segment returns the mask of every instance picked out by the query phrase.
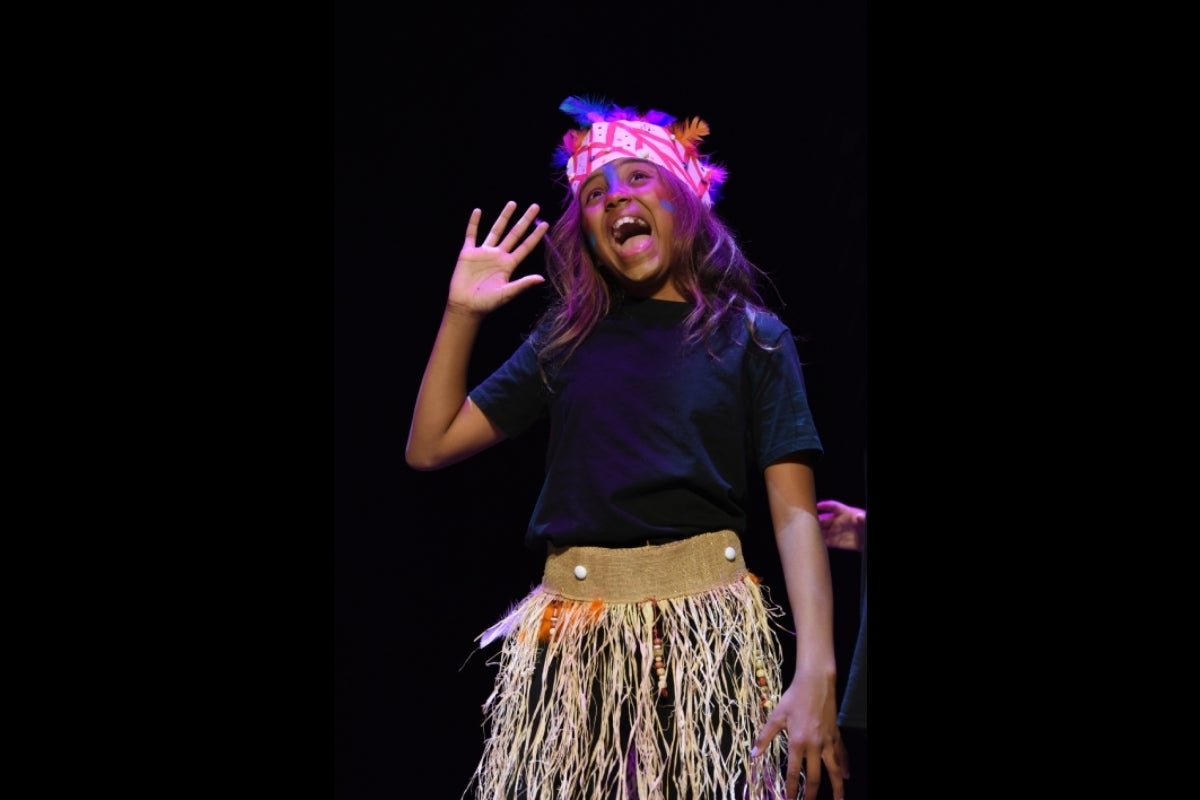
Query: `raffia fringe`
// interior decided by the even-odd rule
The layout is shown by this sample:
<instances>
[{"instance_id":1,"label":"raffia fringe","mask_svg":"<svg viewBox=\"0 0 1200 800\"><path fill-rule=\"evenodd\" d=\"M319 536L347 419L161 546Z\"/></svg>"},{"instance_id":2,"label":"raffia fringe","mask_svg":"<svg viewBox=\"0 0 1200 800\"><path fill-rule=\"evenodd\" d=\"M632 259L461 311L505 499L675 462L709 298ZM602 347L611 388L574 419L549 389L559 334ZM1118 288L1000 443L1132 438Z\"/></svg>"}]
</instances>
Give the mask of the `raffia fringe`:
<instances>
[{"instance_id":1,"label":"raffia fringe","mask_svg":"<svg viewBox=\"0 0 1200 800\"><path fill-rule=\"evenodd\" d=\"M501 621L502 649L488 664L499 667L495 687L483 707L487 737L481 760L464 794L483 800L662 800L667 797L695 800L771 800L785 796L781 760L786 750L786 735L777 736L766 752L752 761L748 751L780 692L781 647L772 626L782 614L755 576L746 573L738 580L689 596L629 603L572 600L539 585ZM655 633L664 641L663 657L674 724L664 728L659 716L660 690L654 662ZM637 768L626 778L631 756Z\"/></svg>"}]
</instances>

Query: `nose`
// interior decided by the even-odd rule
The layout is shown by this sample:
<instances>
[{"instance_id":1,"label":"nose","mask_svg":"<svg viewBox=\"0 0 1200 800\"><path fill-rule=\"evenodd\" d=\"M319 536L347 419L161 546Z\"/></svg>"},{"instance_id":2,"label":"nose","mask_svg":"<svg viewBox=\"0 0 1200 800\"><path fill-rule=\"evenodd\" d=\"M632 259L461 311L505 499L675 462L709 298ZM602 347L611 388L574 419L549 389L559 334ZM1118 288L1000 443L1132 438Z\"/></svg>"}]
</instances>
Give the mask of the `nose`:
<instances>
[{"instance_id":1,"label":"nose","mask_svg":"<svg viewBox=\"0 0 1200 800\"><path fill-rule=\"evenodd\" d=\"M618 181L611 184L605 196L606 208L613 208L629 202L628 192L626 187L623 183Z\"/></svg>"}]
</instances>

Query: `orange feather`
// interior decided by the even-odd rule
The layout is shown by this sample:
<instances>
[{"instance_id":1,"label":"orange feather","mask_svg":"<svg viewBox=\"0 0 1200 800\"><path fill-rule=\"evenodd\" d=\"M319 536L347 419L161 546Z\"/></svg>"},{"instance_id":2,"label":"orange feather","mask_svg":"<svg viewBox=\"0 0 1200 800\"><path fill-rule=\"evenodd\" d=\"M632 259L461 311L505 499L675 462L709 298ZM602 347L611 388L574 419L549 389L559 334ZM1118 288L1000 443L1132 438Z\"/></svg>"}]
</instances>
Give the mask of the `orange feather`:
<instances>
[{"instance_id":1,"label":"orange feather","mask_svg":"<svg viewBox=\"0 0 1200 800\"><path fill-rule=\"evenodd\" d=\"M687 153L692 156L696 156L701 141L710 131L708 124L697 116L688 120L680 121L672 124L671 131L678 141L682 143Z\"/></svg>"}]
</instances>

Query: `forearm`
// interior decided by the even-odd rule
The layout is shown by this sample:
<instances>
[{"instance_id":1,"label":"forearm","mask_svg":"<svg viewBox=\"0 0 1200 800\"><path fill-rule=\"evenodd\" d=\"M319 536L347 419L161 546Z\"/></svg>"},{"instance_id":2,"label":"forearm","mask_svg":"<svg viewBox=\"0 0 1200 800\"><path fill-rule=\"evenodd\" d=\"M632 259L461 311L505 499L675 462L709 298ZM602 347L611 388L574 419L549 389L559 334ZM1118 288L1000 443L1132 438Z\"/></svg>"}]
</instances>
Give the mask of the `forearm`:
<instances>
[{"instance_id":1,"label":"forearm","mask_svg":"<svg viewBox=\"0 0 1200 800\"><path fill-rule=\"evenodd\" d=\"M782 564L791 613L796 626L796 674L836 681L836 663L833 632L833 599L831 574L827 551L816 516L798 508L776 529L776 540Z\"/></svg>"},{"instance_id":2,"label":"forearm","mask_svg":"<svg viewBox=\"0 0 1200 800\"><path fill-rule=\"evenodd\" d=\"M414 467L435 466L442 443L467 398L467 376L470 357L483 317L446 307L420 386L414 408L406 450L406 460Z\"/></svg>"}]
</instances>

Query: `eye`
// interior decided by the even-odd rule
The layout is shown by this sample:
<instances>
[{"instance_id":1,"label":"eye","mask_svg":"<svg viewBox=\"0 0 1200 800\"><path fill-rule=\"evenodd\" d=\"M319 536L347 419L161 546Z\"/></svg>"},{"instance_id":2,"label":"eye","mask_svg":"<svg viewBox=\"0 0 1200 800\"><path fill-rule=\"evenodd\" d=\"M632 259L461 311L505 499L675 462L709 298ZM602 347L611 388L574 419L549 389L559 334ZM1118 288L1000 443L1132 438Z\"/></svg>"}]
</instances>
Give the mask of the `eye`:
<instances>
[{"instance_id":1,"label":"eye","mask_svg":"<svg viewBox=\"0 0 1200 800\"><path fill-rule=\"evenodd\" d=\"M635 170L629 174L629 181L635 183L644 181L653 177L649 172L642 170Z\"/></svg>"},{"instance_id":2,"label":"eye","mask_svg":"<svg viewBox=\"0 0 1200 800\"><path fill-rule=\"evenodd\" d=\"M583 198L585 202L592 202L598 197L604 194L604 189L599 186L595 185L584 192Z\"/></svg>"}]
</instances>

